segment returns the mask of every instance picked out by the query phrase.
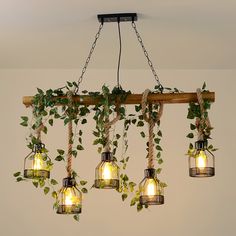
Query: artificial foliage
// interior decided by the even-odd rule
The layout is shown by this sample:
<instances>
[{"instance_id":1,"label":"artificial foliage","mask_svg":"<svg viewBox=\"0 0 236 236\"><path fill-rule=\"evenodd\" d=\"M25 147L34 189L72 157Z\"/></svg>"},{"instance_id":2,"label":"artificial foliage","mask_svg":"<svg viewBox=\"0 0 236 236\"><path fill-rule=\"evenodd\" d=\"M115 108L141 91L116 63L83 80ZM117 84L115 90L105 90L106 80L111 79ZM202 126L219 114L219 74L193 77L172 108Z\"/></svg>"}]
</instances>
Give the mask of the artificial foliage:
<instances>
[{"instance_id":1,"label":"artificial foliage","mask_svg":"<svg viewBox=\"0 0 236 236\"><path fill-rule=\"evenodd\" d=\"M199 134L199 130L202 130L202 136L201 138L206 141L211 141L211 132L213 129L213 127L209 127L206 122L209 117L208 111L210 110L211 106L211 102L207 101L209 100L204 100L203 102L204 114L202 114L199 103L189 103L187 118L191 120L190 127L190 131L187 135L186 137L192 140L192 139L196 138ZM194 146L192 142L190 142L187 154L187 156L192 157L194 157L195 150ZM210 152L214 152L218 150L218 149L213 146L212 144L208 144L207 148ZM209 92L206 88L206 84L205 81L201 89L202 93Z\"/></svg>"},{"instance_id":2,"label":"artificial foliage","mask_svg":"<svg viewBox=\"0 0 236 236\"><path fill-rule=\"evenodd\" d=\"M72 107L68 106L69 101L66 95L68 91L74 91L78 91L78 86L76 82L67 82L65 86L57 89L49 89L45 91L38 88L33 100L32 111L32 117L22 116L20 124L28 129L30 133L26 140L28 149L32 150L35 144L42 141L36 136L39 130L45 134L54 126L55 120L59 120L66 126L71 120L73 124L73 137L70 141L73 146L72 152L73 158L81 157L81 152L86 152L86 148L83 144L83 131L81 127L88 125L88 116L92 116L95 123L94 127L91 131L94 136L94 140L90 142L97 147L98 153L101 153L107 142L105 134L105 126L107 118L119 114L119 122L123 122L123 127L120 131L114 126L110 132L111 137L109 141L110 147L116 162L120 169L120 185L117 191L121 196L122 201L130 199L130 206L135 206L138 211L147 206L142 206L139 201L140 191L138 183L130 178L126 170L132 156L127 156L127 152L129 145L128 138L129 128L132 126L138 127L140 133L140 137L147 145L146 149L148 154L148 135L146 125L141 112L141 105L135 105L133 110L130 114L122 103L131 92L123 90L120 86L112 89L105 85L102 88L100 92L92 92L84 90L78 95L89 95L95 98L100 98L96 105L82 105L78 102L73 102ZM26 179L21 171L17 171L14 175L17 182L27 181L32 183L36 188L42 189L45 195L51 195L55 201L53 208L58 209L58 184L62 180L40 178ZM161 145L162 133L160 126L162 122L158 121L153 137L155 148L156 174L160 175L162 170L161 166L164 161L162 153L163 149ZM77 187L84 195L94 185L79 176L75 166L72 172L72 177L76 179ZM56 171L56 163L66 161L66 151L62 148L57 148L57 155L53 157L48 162L48 168L52 171ZM190 103L187 118L190 119L201 118L199 107L198 103ZM183 92L176 88L173 89L156 86L151 93L180 93ZM155 119L160 104L153 104L152 109L147 108L147 112ZM194 133L197 129L197 125L191 122L190 126L191 132L186 136L189 138L194 138ZM207 112L210 109L210 102L205 100L204 105ZM209 130L205 130L204 135L205 139L210 139ZM192 142L189 146L188 155L194 152ZM208 148L212 151L216 150L211 144ZM119 146L122 150L120 156L117 151ZM44 152L48 156L50 152L45 148ZM75 215L74 219L79 221L79 215ZM202 88L203 92L207 91L204 84ZM161 186L166 188L167 184L163 182ZM208 116L208 112L203 116Z\"/></svg>"}]
</instances>

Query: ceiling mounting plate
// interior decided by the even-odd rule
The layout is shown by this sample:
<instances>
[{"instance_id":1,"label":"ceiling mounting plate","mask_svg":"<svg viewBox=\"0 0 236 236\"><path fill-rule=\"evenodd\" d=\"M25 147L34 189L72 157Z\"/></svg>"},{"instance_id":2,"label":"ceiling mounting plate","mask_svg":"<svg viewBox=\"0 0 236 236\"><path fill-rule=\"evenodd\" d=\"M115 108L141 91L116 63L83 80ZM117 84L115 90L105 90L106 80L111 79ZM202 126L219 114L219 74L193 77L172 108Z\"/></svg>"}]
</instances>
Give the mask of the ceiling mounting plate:
<instances>
[{"instance_id":1,"label":"ceiling mounting plate","mask_svg":"<svg viewBox=\"0 0 236 236\"><path fill-rule=\"evenodd\" d=\"M97 15L98 20L100 23L109 22L126 22L131 21L129 22L136 21L137 21L137 13L117 13L113 14L101 14Z\"/></svg>"}]
</instances>

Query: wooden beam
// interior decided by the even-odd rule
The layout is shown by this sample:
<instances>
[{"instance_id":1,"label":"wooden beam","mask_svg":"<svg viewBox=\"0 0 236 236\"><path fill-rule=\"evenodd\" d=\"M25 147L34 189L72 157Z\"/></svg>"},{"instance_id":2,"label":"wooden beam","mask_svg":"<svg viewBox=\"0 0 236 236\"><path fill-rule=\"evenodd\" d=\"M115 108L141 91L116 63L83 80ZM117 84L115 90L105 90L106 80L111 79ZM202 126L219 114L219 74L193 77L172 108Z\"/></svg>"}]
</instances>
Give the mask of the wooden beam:
<instances>
[{"instance_id":1,"label":"wooden beam","mask_svg":"<svg viewBox=\"0 0 236 236\"><path fill-rule=\"evenodd\" d=\"M162 94L152 94L148 95L147 101L150 103L156 103L161 102L167 104L182 103L197 102L197 94L195 93L166 93ZM72 97L75 102L78 102L83 105L94 105L98 103L99 101L99 96L95 98L93 96L87 95L77 95ZM131 95L127 95L127 97L123 104L141 104L142 94L129 94ZM210 102L214 102L215 100L215 93L213 92L203 92L202 96L204 100L209 100ZM23 99L23 104L27 107L28 107L32 104L33 100L33 96L24 96ZM57 98L66 98L66 96L60 96L58 97L54 97ZM119 102L119 97L118 100Z\"/></svg>"}]
</instances>

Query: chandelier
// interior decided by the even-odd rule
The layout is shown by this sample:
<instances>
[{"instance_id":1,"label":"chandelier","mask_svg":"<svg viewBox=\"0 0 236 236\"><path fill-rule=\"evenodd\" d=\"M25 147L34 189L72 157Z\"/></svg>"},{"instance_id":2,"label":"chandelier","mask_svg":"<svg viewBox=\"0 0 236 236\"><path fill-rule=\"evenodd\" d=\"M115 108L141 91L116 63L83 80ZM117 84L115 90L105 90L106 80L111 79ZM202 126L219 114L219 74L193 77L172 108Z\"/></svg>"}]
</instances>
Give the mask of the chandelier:
<instances>
[{"instance_id":1,"label":"chandelier","mask_svg":"<svg viewBox=\"0 0 236 236\"><path fill-rule=\"evenodd\" d=\"M123 201L130 197L130 206L136 206L138 211L153 205L164 205L164 189L168 185L160 179L162 169L161 165L164 161L161 144L162 134L160 126L164 105L169 104L189 103L187 118L191 120L190 131L186 136L192 140L197 134L197 139L195 143L190 142L187 153L189 165L189 177L210 177L215 175L215 159L213 153L217 149L207 142L211 137L212 128L208 114L211 104L215 99L215 93L207 91L205 82L201 89L197 89L196 92L186 93L176 88L167 88L162 85L136 26L136 22L138 18L136 13L120 13L118 14L98 14L99 28L80 76L77 82L66 82L65 86L55 89L51 88L45 91L38 89L36 95L23 97L24 106L32 108L32 119L23 115L21 125L30 128L30 134L27 140L27 147L31 150L24 160L24 170L15 173L16 181L20 182L25 180L32 181L35 187L42 188L45 194L50 193L55 200L54 207L58 214L71 215L77 220L82 212L82 196L88 192L88 181L81 178L73 167L73 159L79 156L82 151L86 152L86 147L83 146L83 132L82 127L88 125L87 117L92 116L95 123L93 134L95 138L92 144L98 146L98 152L101 156L101 160L95 169L95 179L91 186L102 191L112 189L120 193ZM80 91L80 86L104 25L109 22L117 22L119 39L119 50L117 72L117 85L112 89L103 84L101 91L93 92L85 90ZM135 94L122 88L120 81L120 67L122 42L121 37L121 22L130 22L153 74L156 84L152 90L147 89L141 94ZM128 147L128 135L129 129L132 125L141 130L139 135L146 143L147 157L147 166L144 170L144 178L138 184L129 177L126 169L130 158L126 154ZM64 125L68 127L68 145L67 150L57 149L58 156L49 158L49 153L42 139L42 133L46 134L57 119L62 121ZM66 175L62 181L62 188L57 187L59 181L52 178L50 172L55 170L55 163L66 159ZM116 130L114 125L118 122L123 122L123 128L121 132ZM133 105L134 110L131 114L126 110L126 105ZM118 153L120 146L122 151Z\"/></svg>"}]
</instances>

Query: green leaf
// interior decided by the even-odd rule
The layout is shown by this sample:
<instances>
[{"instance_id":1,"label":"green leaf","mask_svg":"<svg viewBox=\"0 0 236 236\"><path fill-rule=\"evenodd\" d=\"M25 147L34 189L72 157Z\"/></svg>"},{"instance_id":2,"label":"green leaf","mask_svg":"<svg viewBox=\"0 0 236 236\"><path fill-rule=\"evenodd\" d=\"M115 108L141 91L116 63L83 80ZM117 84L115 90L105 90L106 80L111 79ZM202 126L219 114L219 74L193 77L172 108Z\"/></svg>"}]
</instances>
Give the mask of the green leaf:
<instances>
[{"instance_id":1,"label":"green leaf","mask_svg":"<svg viewBox=\"0 0 236 236\"><path fill-rule=\"evenodd\" d=\"M15 180L18 182L25 180L21 177L19 177Z\"/></svg>"},{"instance_id":2,"label":"green leaf","mask_svg":"<svg viewBox=\"0 0 236 236\"><path fill-rule=\"evenodd\" d=\"M160 174L162 170L162 168L158 168L157 170L156 168L156 174Z\"/></svg>"},{"instance_id":3,"label":"green leaf","mask_svg":"<svg viewBox=\"0 0 236 236\"><path fill-rule=\"evenodd\" d=\"M93 131L93 135L96 137L99 137L100 136L99 132Z\"/></svg>"},{"instance_id":4,"label":"green leaf","mask_svg":"<svg viewBox=\"0 0 236 236\"><path fill-rule=\"evenodd\" d=\"M83 124L87 123L87 119L83 119L81 122L81 124Z\"/></svg>"},{"instance_id":5,"label":"green leaf","mask_svg":"<svg viewBox=\"0 0 236 236\"><path fill-rule=\"evenodd\" d=\"M145 133L143 131L139 133L142 135L140 136L144 138L145 137Z\"/></svg>"},{"instance_id":6,"label":"green leaf","mask_svg":"<svg viewBox=\"0 0 236 236\"><path fill-rule=\"evenodd\" d=\"M160 129L157 134L158 136L162 137L162 133Z\"/></svg>"},{"instance_id":7,"label":"green leaf","mask_svg":"<svg viewBox=\"0 0 236 236\"><path fill-rule=\"evenodd\" d=\"M161 152L158 152L156 156L156 157L158 160L161 156Z\"/></svg>"},{"instance_id":8,"label":"green leaf","mask_svg":"<svg viewBox=\"0 0 236 236\"><path fill-rule=\"evenodd\" d=\"M45 187L44 189L44 193L45 195L49 193L48 192L50 191L50 188L49 187Z\"/></svg>"},{"instance_id":9,"label":"green leaf","mask_svg":"<svg viewBox=\"0 0 236 236\"><path fill-rule=\"evenodd\" d=\"M144 126L144 122L142 121L138 121L137 126L137 127L141 127Z\"/></svg>"},{"instance_id":10,"label":"green leaf","mask_svg":"<svg viewBox=\"0 0 236 236\"><path fill-rule=\"evenodd\" d=\"M73 216L74 220L75 220L79 222L80 216L79 214L76 214Z\"/></svg>"},{"instance_id":11,"label":"green leaf","mask_svg":"<svg viewBox=\"0 0 236 236\"><path fill-rule=\"evenodd\" d=\"M192 138L194 137L194 134L193 133L190 133L185 137Z\"/></svg>"},{"instance_id":12,"label":"green leaf","mask_svg":"<svg viewBox=\"0 0 236 236\"><path fill-rule=\"evenodd\" d=\"M21 116L21 118L22 120L27 122L29 118L26 116Z\"/></svg>"},{"instance_id":13,"label":"green leaf","mask_svg":"<svg viewBox=\"0 0 236 236\"><path fill-rule=\"evenodd\" d=\"M52 126L53 126L53 119L49 119L48 123Z\"/></svg>"},{"instance_id":14,"label":"green leaf","mask_svg":"<svg viewBox=\"0 0 236 236\"><path fill-rule=\"evenodd\" d=\"M193 147L194 147L192 143L189 144L189 149L193 149Z\"/></svg>"},{"instance_id":15,"label":"green leaf","mask_svg":"<svg viewBox=\"0 0 236 236\"><path fill-rule=\"evenodd\" d=\"M109 92L109 88L107 86L103 85L102 87L102 91L104 95L107 95Z\"/></svg>"},{"instance_id":16,"label":"green leaf","mask_svg":"<svg viewBox=\"0 0 236 236\"><path fill-rule=\"evenodd\" d=\"M82 188L81 191L84 193L88 193L88 190L86 188Z\"/></svg>"},{"instance_id":17,"label":"green leaf","mask_svg":"<svg viewBox=\"0 0 236 236\"><path fill-rule=\"evenodd\" d=\"M124 182L128 181L129 179L127 175L125 174L122 179L123 179Z\"/></svg>"},{"instance_id":18,"label":"green leaf","mask_svg":"<svg viewBox=\"0 0 236 236\"><path fill-rule=\"evenodd\" d=\"M135 105L135 111L138 112L141 110L141 105Z\"/></svg>"},{"instance_id":19,"label":"green leaf","mask_svg":"<svg viewBox=\"0 0 236 236\"><path fill-rule=\"evenodd\" d=\"M28 125L29 124L25 121L24 121L19 124L22 126L27 127Z\"/></svg>"},{"instance_id":20,"label":"green leaf","mask_svg":"<svg viewBox=\"0 0 236 236\"><path fill-rule=\"evenodd\" d=\"M163 188L167 187L168 185L166 183L162 182L160 182L160 186Z\"/></svg>"},{"instance_id":21,"label":"green leaf","mask_svg":"<svg viewBox=\"0 0 236 236\"><path fill-rule=\"evenodd\" d=\"M74 86L73 85L71 82L67 81L67 85L70 87Z\"/></svg>"},{"instance_id":22,"label":"green leaf","mask_svg":"<svg viewBox=\"0 0 236 236\"><path fill-rule=\"evenodd\" d=\"M82 143L82 138L80 137L79 136L78 140L81 145Z\"/></svg>"},{"instance_id":23,"label":"green leaf","mask_svg":"<svg viewBox=\"0 0 236 236\"><path fill-rule=\"evenodd\" d=\"M44 187L45 183L44 179L39 179L39 181L38 181L41 188Z\"/></svg>"},{"instance_id":24,"label":"green leaf","mask_svg":"<svg viewBox=\"0 0 236 236\"><path fill-rule=\"evenodd\" d=\"M133 192L134 188L136 185L134 182L129 182L130 191Z\"/></svg>"},{"instance_id":25,"label":"green leaf","mask_svg":"<svg viewBox=\"0 0 236 236\"><path fill-rule=\"evenodd\" d=\"M70 120L69 118L65 118L64 121L64 125L68 124Z\"/></svg>"},{"instance_id":26,"label":"green leaf","mask_svg":"<svg viewBox=\"0 0 236 236\"><path fill-rule=\"evenodd\" d=\"M159 138L155 138L154 141L156 144L159 144L161 139Z\"/></svg>"},{"instance_id":27,"label":"green leaf","mask_svg":"<svg viewBox=\"0 0 236 236\"><path fill-rule=\"evenodd\" d=\"M77 152L78 151L74 150L73 149L72 154L74 157L77 157Z\"/></svg>"},{"instance_id":28,"label":"green leaf","mask_svg":"<svg viewBox=\"0 0 236 236\"><path fill-rule=\"evenodd\" d=\"M53 198L57 198L58 196L57 192L55 191L53 191L51 195L52 195Z\"/></svg>"},{"instance_id":29,"label":"green leaf","mask_svg":"<svg viewBox=\"0 0 236 236\"><path fill-rule=\"evenodd\" d=\"M130 206L134 206L136 203L136 198L135 197L133 198L132 199L130 203Z\"/></svg>"},{"instance_id":30,"label":"green leaf","mask_svg":"<svg viewBox=\"0 0 236 236\"><path fill-rule=\"evenodd\" d=\"M101 140L100 139L96 139L95 141L94 139L93 145L95 145L99 144Z\"/></svg>"},{"instance_id":31,"label":"green leaf","mask_svg":"<svg viewBox=\"0 0 236 236\"><path fill-rule=\"evenodd\" d=\"M48 127L44 126L42 131L46 134L47 134L47 128Z\"/></svg>"},{"instance_id":32,"label":"green leaf","mask_svg":"<svg viewBox=\"0 0 236 236\"><path fill-rule=\"evenodd\" d=\"M159 159L158 162L159 166L160 165L163 163L163 159Z\"/></svg>"},{"instance_id":33,"label":"green leaf","mask_svg":"<svg viewBox=\"0 0 236 236\"><path fill-rule=\"evenodd\" d=\"M162 150L161 146L157 145L156 146L156 150L161 151L162 151Z\"/></svg>"},{"instance_id":34,"label":"green leaf","mask_svg":"<svg viewBox=\"0 0 236 236\"><path fill-rule=\"evenodd\" d=\"M124 201L128 196L128 195L124 193L123 195L122 193L122 201Z\"/></svg>"},{"instance_id":35,"label":"green leaf","mask_svg":"<svg viewBox=\"0 0 236 236\"><path fill-rule=\"evenodd\" d=\"M83 146L81 145L77 145L76 149L77 147L77 150L84 150Z\"/></svg>"},{"instance_id":36,"label":"green leaf","mask_svg":"<svg viewBox=\"0 0 236 236\"><path fill-rule=\"evenodd\" d=\"M142 210L143 208L143 207L139 202L137 205L137 210L138 212Z\"/></svg>"},{"instance_id":37,"label":"green leaf","mask_svg":"<svg viewBox=\"0 0 236 236\"><path fill-rule=\"evenodd\" d=\"M18 177L21 173L22 172L17 172L13 174L14 177Z\"/></svg>"},{"instance_id":38,"label":"green leaf","mask_svg":"<svg viewBox=\"0 0 236 236\"><path fill-rule=\"evenodd\" d=\"M214 152L220 149L216 148L214 148L210 150L213 152Z\"/></svg>"},{"instance_id":39,"label":"green leaf","mask_svg":"<svg viewBox=\"0 0 236 236\"><path fill-rule=\"evenodd\" d=\"M195 125L191 123L190 125L190 129L193 130L197 129L196 128L196 126Z\"/></svg>"},{"instance_id":40,"label":"green leaf","mask_svg":"<svg viewBox=\"0 0 236 236\"><path fill-rule=\"evenodd\" d=\"M60 156L58 156L54 159L57 161L61 161L65 159L63 157L59 155Z\"/></svg>"},{"instance_id":41,"label":"green leaf","mask_svg":"<svg viewBox=\"0 0 236 236\"><path fill-rule=\"evenodd\" d=\"M206 85L205 81L202 87L202 90L205 90L206 86Z\"/></svg>"},{"instance_id":42,"label":"green leaf","mask_svg":"<svg viewBox=\"0 0 236 236\"><path fill-rule=\"evenodd\" d=\"M82 186L86 185L87 183L87 181L81 180L80 183Z\"/></svg>"},{"instance_id":43,"label":"green leaf","mask_svg":"<svg viewBox=\"0 0 236 236\"><path fill-rule=\"evenodd\" d=\"M57 185L58 183L55 179L51 179L51 181L50 181L52 185Z\"/></svg>"},{"instance_id":44,"label":"green leaf","mask_svg":"<svg viewBox=\"0 0 236 236\"><path fill-rule=\"evenodd\" d=\"M37 189L38 187L38 185L39 183L35 181L33 181L32 183Z\"/></svg>"},{"instance_id":45,"label":"green leaf","mask_svg":"<svg viewBox=\"0 0 236 236\"><path fill-rule=\"evenodd\" d=\"M43 94L44 93L43 90L42 90L39 88L37 88L37 90L39 94Z\"/></svg>"},{"instance_id":46,"label":"green leaf","mask_svg":"<svg viewBox=\"0 0 236 236\"><path fill-rule=\"evenodd\" d=\"M116 139L118 139L122 136L120 134L116 134Z\"/></svg>"},{"instance_id":47,"label":"green leaf","mask_svg":"<svg viewBox=\"0 0 236 236\"><path fill-rule=\"evenodd\" d=\"M61 149L57 149L57 151L60 155L64 155L65 151Z\"/></svg>"}]
</instances>

